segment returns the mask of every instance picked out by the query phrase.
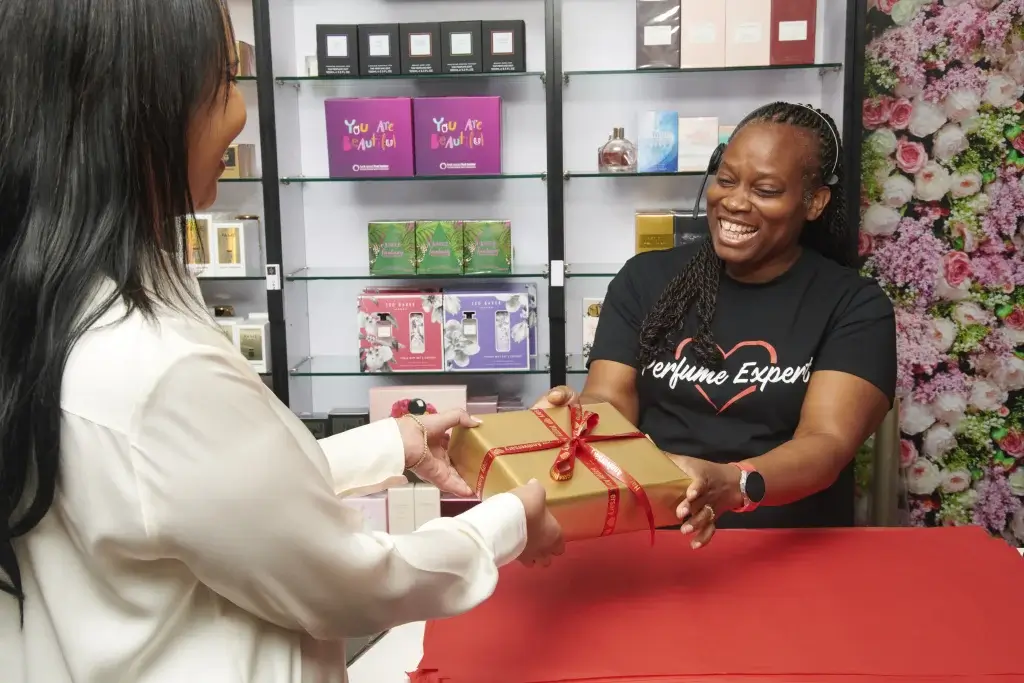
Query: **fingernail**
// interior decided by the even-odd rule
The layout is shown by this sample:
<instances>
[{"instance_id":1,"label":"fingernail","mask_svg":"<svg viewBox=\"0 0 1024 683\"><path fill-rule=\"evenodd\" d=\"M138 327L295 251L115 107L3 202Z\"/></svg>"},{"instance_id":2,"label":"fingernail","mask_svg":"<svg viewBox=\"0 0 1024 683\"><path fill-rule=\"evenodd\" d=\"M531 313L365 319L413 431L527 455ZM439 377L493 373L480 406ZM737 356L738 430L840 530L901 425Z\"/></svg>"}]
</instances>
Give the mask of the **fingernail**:
<instances>
[{"instance_id":1,"label":"fingernail","mask_svg":"<svg viewBox=\"0 0 1024 683\"><path fill-rule=\"evenodd\" d=\"M677 515L679 519L683 519L689 514L688 506L682 504L677 510Z\"/></svg>"},{"instance_id":2,"label":"fingernail","mask_svg":"<svg viewBox=\"0 0 1024 683\"><path fill-rule=\"evenodd\" d=\"M535 478L531 479L526 483L530 484L539 483L537 479Z\"/></svg>"},{"instance_id":3,"label":"fingernail","mask_svg":"<svg viewBox=\"0 0 1024 683\"><path fill-rule=\"evenodd\" d=\"M694 550L698 549L703 545L698 541L696 541L691 544L691 546Z\"/></svg>"},{"instance_id":4,"label":"fingernail","mask_svg":"<svg viewBox=\"0 0 1024 683\"><path fill-rule=\"evenodd\" d=\"M687 499L691 501L695 499L700 495L700 491L698 490L691 490L687 495Z\"/></svg>"},{"instance_id":5,"label":"fingernail","mask_svg":"<svg viewBox=\"0 0 1024 683\"><path fill-rule=\"evenodd\" d=\"M689 534L693 532L693 528L690 524L686 524L681 527L681 532L684 534Z\"/></svg>"},{"instance_id":6,"label":"fingernail","mask_svg":"<svg viewBox=\"0 0 1024 683\"><path fill-rule=\"evenodd\" d=\"M475 417L470 416L470 419L472 423L478 425L483 424L483 421Z\"/></svg>"}]
</instances>

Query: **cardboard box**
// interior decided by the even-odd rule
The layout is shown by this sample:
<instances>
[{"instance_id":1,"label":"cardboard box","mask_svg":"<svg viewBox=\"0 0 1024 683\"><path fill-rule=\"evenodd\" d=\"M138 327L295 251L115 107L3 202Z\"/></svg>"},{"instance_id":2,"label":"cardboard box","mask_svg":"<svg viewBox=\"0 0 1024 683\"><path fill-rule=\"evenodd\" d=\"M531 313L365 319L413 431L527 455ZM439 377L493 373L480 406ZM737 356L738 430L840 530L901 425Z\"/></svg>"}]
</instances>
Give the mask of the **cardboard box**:
<instances>
[{"instance_id":1,"label":"cardboard box","mask_svg":"<svg viewBox=\"0 0 1024 683\"><path fill-rule=\"evenodd\" d=\"M443 316L440 292L399 289L384 289L368 288L360 294L357 305L359 330L360 370L367 373L414 372L439 372L444 370L442 327Z\"/></svg>"},{"instance_id":2,"label":"cardboard box","mask_svg":"<svg viewBox=\"0 0 1024 683\"><path fill-rule=\"evenodd\" d=\"M771 29L770 62L773 65L815 64L816 12L817 0L771 0Z\"/></svg>"},{"instance_id":3,"label":"cardboard box","mask_svg":"<svg viewBox=\"0 0 1024 683\"><path fill-rule=\"evenodd\" d=\"M333 76L344 77L358 77L360 72L358 53L358 27L354 25L317 25L316 29L317 37L317 53L316 60L317 74L321 77Z\"/></svg>"},{"instance_id":4,"label":"cardboard box","mask_svg":"<svg viewBox=\"0 0 1024 683\"><path fill-rule=\"evenodd\" d=\"M401 68L399 28L399 24L367 24L358 26L359 50L359 63L360 75L365 77L384 76L394 76L402 73Z\"/></svg>"},{"instance_id":5,"label":"cardboard box","mask_svg":"<svg viewBox=\"0 0 1024 683\"><path fill-rule=\"evenodd\" d=\"M488 73L501 72L526 72L526 62L525 22L520 20L508 20L504 21L482 21L483 71Z\"/></svg>"},{"instance_id":6,"label":"cardboard box","mask_svg":"<svg viewBox=\"0 0 1024 683\"><path fill-rule=\"evenodd\" d=\"M635 253L639 254L644 252L670 249L674 247L673 218L672 212L661 210L652 210L650 211L638 211L635 215Z\"/></svg>"},{"instance_id":7,"label":"cardboard box","mask_svg":"<svg viewBox=\"0 0 1024 683\"><path fill-rule=\"evenodd\" d=\"M501 98L496 96L440 97L416 98L413 102L413 125L415 133L415 175L481 175L502 173L502 115Z\"/></svg>"},{"instance_id":8,"label":"cardboard box","mask_svg":"<svg viewBox=\"0 0 1024 683\"><path fill-rule=\"evenodd\" d=\"M680 61L680 0L636 0L636 69L671 69L678 68Z\"/></svg>"},{"instance_id":9,"label":"cardboard box","mask_svg":"<svg viewBox=\"0 0 1024 683\"><path fill-rule=\"evenodd\" d=\"M463 21L459 22L441 22L442 48L442 66L444 73L456 74L479 73L483 70L482 49L482 21Z\"/></svg>"},{"instance_id":10,"label":"cardboard box","mask_svg":"<svg viewBox=\"0 0 1024 683\"><path fill-rule=\"evenodd\" d=\"M465 371L476 372L485 370L494 371L527 370L531 367L530 338L530 308L528 291L524 285L507 285L499 287L471 287L445 288L444 295L445 328L444 333L446 370L454 372Z\"/></svg>"},{"instance_id":11,"label":"cardboard box","mask_svg":"<svg viewBox=\"0 0 1024 683\"><path fill-rule=\"evenodd\" d=\"M465 385L410 385L406 386L372 387L369 391L370 421L376 421L389 418L398 418L406 414L433 414L455 409L467 409L467 393Z\"/></svg>"},{"instance_id":12,"label":"cardboard box","mask_svg":"<svg viewBox=\"0 0 1024 683\"><path fill-rule=\"evenodd\" d=\"M338 178L375 177L401 177L412 176L414 171L413 154L412 99L403 97L389 98L361 98L357 99L333 98L325 100L325 110L330 177Z\"/></svg>"},{"instance_id":13,"label":"cardboard box","mask_svg":"<svg viewBox=\"0 0 1024 683\"><path fill-rule=\"evenodd\" d=\"M680 49L680 66L685 69L696 68L720 68L725 66L726 25L725 4L723 0L681 0L682 15Z\"/></svg>"},{"instance_id":14,"label":"cardboard box","mask_svg":"<svg viewBox=\"0 0 1024 683\"><path fill-rule=\"evenodd\" d=\"M772 0L725 0L727 33L725 51L725 65L729 67L769 65L772 28L771 18L772 8Z\"/></svg>"},{"instance_id":15,"label":"cardboard box","mask_svg":"<svg viewBox=\"0 0 1024 683\"><path fill-rule=\"evenodd\" d=\"M401 63L402 73L408 75L429 75L442 73L441 44L440 23L412 23L400 25L401 53Z\"/></svg>"},{"instance_id":16,"label":"cardboard box","mask_svg":"<svg viewBox=\"0 0 1024 683\"><path fill-rule=\"evenodd\" d=\"M678 168L678 131L679 117L677 111L648 111L640 114L638 118L637 173L658 173L675 172Z\"/></svg>"}]
</instances>

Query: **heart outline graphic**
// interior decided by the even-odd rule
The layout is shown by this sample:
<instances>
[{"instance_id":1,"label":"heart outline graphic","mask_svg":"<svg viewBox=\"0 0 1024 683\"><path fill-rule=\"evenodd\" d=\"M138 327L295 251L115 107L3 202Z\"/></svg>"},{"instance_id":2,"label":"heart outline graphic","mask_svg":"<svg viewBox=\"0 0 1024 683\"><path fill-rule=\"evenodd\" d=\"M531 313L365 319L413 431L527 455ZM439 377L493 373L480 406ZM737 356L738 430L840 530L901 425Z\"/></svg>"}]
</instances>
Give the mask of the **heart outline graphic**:
<instances>
[{"instance_id":1,"label":"heart outline graphic","mask_svg":"<svg viewBox=\"0 0 1024 683\"><path fill-rule=\"evenodd\" d=\"M758 340L738 342L727 353L718 343L716 346L722 354L724 360L741 348L750 347L760 347L768 351L771 365L778 365L777 352L771 344ZM732 397L720 409L710 398L702 386L694 383L694 388L716 411L717 416L721 414L727 409L741 399L759 390L758 385L751 385ZM675 357L677 361L681 359L684 348L694 339L686 338L681 341L676 350Z\"/></svg>"}]
</instances>

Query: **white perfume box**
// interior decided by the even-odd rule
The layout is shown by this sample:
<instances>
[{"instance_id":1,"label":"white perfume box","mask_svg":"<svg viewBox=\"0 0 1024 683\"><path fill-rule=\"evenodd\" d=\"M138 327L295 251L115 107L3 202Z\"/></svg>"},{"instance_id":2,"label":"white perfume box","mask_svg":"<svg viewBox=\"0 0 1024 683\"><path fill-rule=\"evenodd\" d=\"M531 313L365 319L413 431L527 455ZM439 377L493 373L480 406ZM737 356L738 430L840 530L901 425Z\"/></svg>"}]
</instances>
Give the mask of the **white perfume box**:
<instances>
[{"instance_id":1,"label":"white perfume box","mask_svg":"<svg viewBox=\"0 0 1024 683\"><path fill-rule=\"evenodd\" d=\"M186 219L186 232L184 248L185 258L190 271L197 276L209 276L214 274L215 243L214 218L213 214L196 214L193 218Z\"/></svg>"},{"instance_id":2,"label":"white perfume box","mask_svg":"<svg viewBox=\"0 0 1024 683\"><path fill-rule=\"evenodd\" d=\"M388 532L392 534L402 534L411 533L416 529L415 504L415 485L410 483L405 485L391 488L387 492L387 518Z\"/></svg>"},{"instance_id":3,"label":"white perfume box","mask_svg":"<svg viewBox=\"0 0 1024 683\"><path fill-rule=\"evenodd\" d=\"M244 319L240 317L218 317L214 320L228 340L236 350L240 349L239 344L238 325L244 323Z\"/></svg>"},{"instance_id":4,"label":"white perfume box","mask_svg":"<svg viewBox=\"0 0 1024 683\"><path fill-rule=\"evenodd\" d=\"M221 278L252 276L262 274L262 247L259 229L259 222L255 220L248 221L234 220L228 221L218 220L211 225L211 237L213 248L213 261L211 274Z\"/></svg>"},{"instance_id":5,"label":"white perfume box","mask_svg":"<svg viewBox=\"0 0 1024 683\"><path fill-rule=\"evenodd\" d=\"M600 314L603 303L603 298L583 298L583 304L582 351L585 362L589 361L590 352L594 342Z\"/></svg>"},{"instance_id":6,"label":"white perfume box","mask_svg":"<svg viewBox=\"0 0 1024 683\"><path fill-rule=\"evenodd\" d=\"M253 313L244 321L236 324L239 350L243 356L258 373L266 373L270 371L269 350L269 322L267 314L261 314Z\"/></svg>"},{"instance_id":7,"label":"white perfume box","mask_svg":"<svg viewBox=\"0 0 1024 683\"><path fill-rule=\"evenodd\" d=\"M387 533L388 529L388 507L386 493L377 493L369 495L343 498L343 504L360 512L363 518L363 531Z\"/></svg>"},{"instance_id":8,"label":"white perfume box","mask_svg":"<svg viewBox=\"0 0 1024 683\"><path fill-rule=\"evenodd\" d=\"M436 487L430 484L422 483L416 483L414 487L414 509L415 527L418 529L426 523L441 516L441 497L440 490Z\"/></svg>"},{"instance_id":9,"label":"white perfume box","mask_svg":"<svg viewBox=\"0 0 1024 683\"><path fill-rule=\"evenodd\" d=\"M704 172L707 168L712 154L719 143L719 125L717 117L680 117L678 128L678 171Z\"/></svg>"}]
</instances>

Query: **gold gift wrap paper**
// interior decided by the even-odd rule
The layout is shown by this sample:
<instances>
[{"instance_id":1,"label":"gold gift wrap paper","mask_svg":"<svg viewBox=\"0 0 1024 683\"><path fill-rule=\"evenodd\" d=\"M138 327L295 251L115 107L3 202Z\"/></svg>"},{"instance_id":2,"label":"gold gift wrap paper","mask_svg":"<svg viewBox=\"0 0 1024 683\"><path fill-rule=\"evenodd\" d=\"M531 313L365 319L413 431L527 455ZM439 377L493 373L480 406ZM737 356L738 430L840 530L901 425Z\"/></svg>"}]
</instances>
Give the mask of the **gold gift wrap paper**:
<instances>
[{"instance_id":1,"label":"gold gift wrap paper","mask_svg":"<svg viewBox=\"0 0 1024 683\"><path fill-rule=\"evenodd\" d=\"M496 494L509 491L536 478L546 489L549 509L561 525L566 541L592 538L603 535L609 500L608 488L578 457L571 479L556 482L550 474L560 450L560 446L531 452L501 454L494 458L479 495L484 499ZM675 511L684 498L690 481L649 439L641 437L592 442L592 446L612 460L640 483L650 500L656 527L680 524ZM558 438L532 410L476 416L483 422L475 428L456 428L451 435L449 454L456 470L471 487L476 488L481 467L488 451L494 448L553 441ZM619 504L613 534L649 529L645 511L637 498L623 482L615 481L619 488ZM636 428L609 403L584 405L585 410L599 415L598 425L590 433L595 436L636 433ZM544 411L567 434L571 434L569 408L559 407Z\"/></svg>"}]
</instances>

